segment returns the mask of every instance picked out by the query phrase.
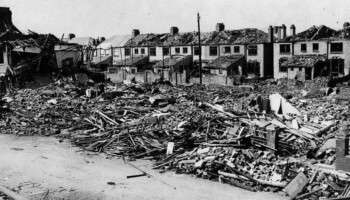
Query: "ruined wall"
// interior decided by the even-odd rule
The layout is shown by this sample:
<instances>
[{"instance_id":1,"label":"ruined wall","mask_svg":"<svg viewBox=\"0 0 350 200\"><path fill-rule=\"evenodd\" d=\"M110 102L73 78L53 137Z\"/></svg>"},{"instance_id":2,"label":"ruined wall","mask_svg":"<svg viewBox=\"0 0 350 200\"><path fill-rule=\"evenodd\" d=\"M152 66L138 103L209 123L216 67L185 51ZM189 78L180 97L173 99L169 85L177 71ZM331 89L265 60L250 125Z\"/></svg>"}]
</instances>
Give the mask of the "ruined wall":
<instances>
[{"instance_id":1,"label":"ruined wall","mask_svg":"<svg viewBox=\"0 0 350 200\"><path fill-rule=\"evenodd\" d=\"M274 71L274 79L287 78L287 72L281 72L279 69L279 62L280 58L286 57L288 58L292 56L292 44L290 43L274 43L273 52L274 52L274 56L273 60L274 64L273 63ZM291 46L291 52L288 54L281 54L280 51L280 44L290 44Z\"/></svg>"},{"instance_id":2,"label":"ruined wall","mask_svg":"<svg viewBox=\"0 0 350 200\"><path fill-rule=\"evenodd\" d=\"M264 64L265 66L264 59L264 44L256 44L257 48L257 55L248 55L248 52L247 55L247 62L252 61L257 61L260 65L260 77L263 77L264 75Z\"/></svg>"},{"instance_id":3,"label":"ruined wall","mask_svg":"<svg viewBox=\"0 0 350 200\"><path fill-rule=\"evenodd\" d=\"M212 85L210 84L217 85L225 85L232 86L234 83L234 79L226 76L212 75L205 74L202 78L202 83L206 85ZM191 77L190 79L190 83L200 83L200 81L199 77Z\"/></svg>"}]
</instances>

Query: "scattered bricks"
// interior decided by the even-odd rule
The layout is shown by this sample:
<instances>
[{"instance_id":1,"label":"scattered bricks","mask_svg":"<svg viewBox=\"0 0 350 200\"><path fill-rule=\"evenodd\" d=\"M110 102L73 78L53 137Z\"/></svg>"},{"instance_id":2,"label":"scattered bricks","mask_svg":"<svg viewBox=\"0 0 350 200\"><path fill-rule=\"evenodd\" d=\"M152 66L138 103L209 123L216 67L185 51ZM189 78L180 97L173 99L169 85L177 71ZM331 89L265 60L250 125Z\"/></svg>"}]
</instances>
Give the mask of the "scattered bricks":
<instances>
[{"instance_id":1,"label":"scattered bricks","mask_svg":"<svg viewBox=\"0 0 350 200\"><path fill-rule=\"evenodd\" d=\"M284 190L288 195L291 198L289 199L294 199L299 193L303 191L304 187L308 184L308 180L304 173L302 172L300 172L284 189Z\"/></svg>"}]
</instances>

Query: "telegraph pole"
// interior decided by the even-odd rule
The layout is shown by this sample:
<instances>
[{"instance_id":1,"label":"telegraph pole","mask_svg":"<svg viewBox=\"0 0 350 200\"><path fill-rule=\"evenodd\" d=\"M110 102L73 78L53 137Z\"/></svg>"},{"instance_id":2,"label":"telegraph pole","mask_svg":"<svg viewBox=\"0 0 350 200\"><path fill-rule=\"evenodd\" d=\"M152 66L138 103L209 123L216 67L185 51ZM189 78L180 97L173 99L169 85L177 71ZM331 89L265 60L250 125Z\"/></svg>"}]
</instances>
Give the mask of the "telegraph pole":
<instances>
[{"instance_id":1,"label":"telegraph pole","mask_svg":"<svg viewBox=\"0 0 350 200\"><path fill-rule=\"evenodd\" d=\"M199 48L198 46L199 50L199 66L200 80L200 84L202 84L202 62L201 55L202 57L201 46L201 39L200 35L201 37L200 26L200 16L198 11L197 15L198 31L198 44Z\"/></svg>"}]
</instances>

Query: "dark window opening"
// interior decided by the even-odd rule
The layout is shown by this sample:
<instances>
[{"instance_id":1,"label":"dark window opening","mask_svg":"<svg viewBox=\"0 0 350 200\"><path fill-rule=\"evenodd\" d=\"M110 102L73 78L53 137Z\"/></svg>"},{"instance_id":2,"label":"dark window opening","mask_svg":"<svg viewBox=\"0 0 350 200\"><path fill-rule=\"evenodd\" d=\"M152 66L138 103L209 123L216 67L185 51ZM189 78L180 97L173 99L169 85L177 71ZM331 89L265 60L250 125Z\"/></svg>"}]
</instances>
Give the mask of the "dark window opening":
<instances>
[{"instance_id":1,"label":"dark window opening","mask_svg":"<svg viewBox=\"0 0 350 200\"><path fill-rule=\"evenodd\" d=\"M131 69L131 73L134 74L136 73L136 69Z\"/></svg>"},{"instance_id":2,"label":"dark window opening","mask_svg":"<svg viewBox=\"0 0 350 200\"><path fill-rule=\"evenodd\" d=\"M238 46L234 46L234 53L239 53L240 51L240 47Z\"/></svg>"},{"instance_id":3,"label":"dark window opening","mask_svg":"<svg viewBox=\"0 0 350 200\"><path fill-rule=\"evenodd\" d=\"M183 47L183 52L184 54L188 53L188 48L187 47Z\"/></svg>"},{"instance_id":4,"label":"dark window opening","mask_svg":"<svg viewBox=\"0 0 350 200\"><path fill-rule=\"evenodd\" d=\"M290 71L294 71L294 67L289 68L292 70Z\"/></svg>"},{"instance_id":5,"label":"dark window opening","mask_svg":"<svg viewBox=\"0 0 350 200\"><path fill-rule=\"evenodd\" d=\"M222 69L219 69L219 74L223 74L223 73Z\"/></svg>"},{"instance_id":6,"label":"dark window opening","mask_svg":"<svg viewBox=\"0 0 350 200\"><path fill-rule=\"evenodd\" d=\"M210 46L209 53L210 56L216 56L218 54L218 50L216 46Z\"/></svg>"},{"instance_id":7,"label":"dark window opening","mask_svg":"<svg viewBox=\"0 0 350 200\"><path fill-rule=\"evenodd\" d=\"M0 48L0 64L3 64L4 62L4 49L2 48Z\"/></svg>"},{"instance_id":8,"label":"dark window opening","mask_svg":"<svg viewBox=\"0 0 350 200\"><path fill-rule=\"evenodd\" d=\"M290 54L291 51L290 44L280 44L280 53L283 54Z\"/></svg>"},{"instance_id":9,"label":"dark window opening","mask_svg":"<svg viewBox=\"0 0 350 200\"><path fill-rule=\"evenodd\" d=\"M313 50L314 52L318 52L319 50L319 44L317 43L313 43Z\"/></svg>"},{"instance_id":10,"label":"dark window opening","mask_svg":"<svg viewBox=\"0 0 350 200\"><path fill-rule=\"evenodd\" d=\"M152 47L151 49L150 47L150 56L156 56L156 48Z\"/></svg>"},{"instance_id":11,"label":"dark window opening","mask_svg":"<svg viewBox=\"0 0 350 200\"><path fill-rule=\"evenodd\" d=\"M143 48L141 48L141 54L145 54L145 49Z\"/></svg>"},{"instance_id":12,"label":"dark window opening","mask_svg":"<svg viewBox=\"0 0 350 200\"><path fill-rule=\"evenodd\" d=\"M199 55L200 53L200 48L198 47L194 47L194 55Z\"/></svg>"},{"instance_id":13,"label":"dark window opening","mask_svg":"<svg viewBox=\"0 0 350 200\"><path fill-rule=\"evenodd\" d=\"M125 48L125 56L130 56L130 49L129 48Z\"/></svg>"},{"instance_id":14,"label":"dark window opening","mask_svg":"<svg viewBox=\"0 0 350 200\"><path fill-rule=\"evenodd\" d=\"M250 45L252 46L248 46L248 54L249 56L253 56L257 55L257 46L255 45Z\"/></svg>"},{"instance_id":15,"label":"dark window opening","mask_svg":"<svg viewBox=\"0 0 350 200\"><path fill-rule=\"evenodd\" d=\"M180 53L180 48L176 47L178 48L175 48L175 53L178 54Z\"/></svg>"},{"instance_id":16,"label":"dark window opening","mask_svg":"<svg viewBox=\"0 0 350 200\"><path fill-rule=\"evenodd\" d=\"M332 53L342 53L343 51L343 43L339 42L340 43L331 43L330 50Z\"/></svg>"},{"instance_id":17,"label":"dark window opening","mask_svg":"<svg viewBox=\"0 0 350 200\"><path fill-rule=\"evenodd\" d=\"M165 47L163 47L163 54L164 56L169 55L169 48Z\"/></svg>"},{"instance_id":18,"label":"dark window opening","mask_svg":"<svg viewBox=\"0 0 350 200\"><path fill-rule=\"evenodd\" d=\"M301 52L307 52L307 44L301 44Z\"/></svg>"},{"instance_id":19,"label":"dark window opening","mask_svg":"<svg viewBox=\"0 0 350 200\"><path fill-rule=\"evenodd\" d=\"M224 47L224 53L231 53L231 47L227 46L229 47Z\"/></svg>"},{"instance_id":20,"label":"dark window opening","mask_svg":"<svg viewBox=\"0 0 350 200\"><path fill-rule=\"evenodd\" d=\"M279 71L282 72L287 72L288 68L286 66L282 66L282 63L286 62L288 59L289 58L281 58L279 61Z\"/></svg>"},{"instance_id":21,"label":"dark window opening","mask_svg":"<svg viewBox=\"0 0 350 200\"><path fill-rule=\"evenodd\" d=\"M256 61L251 61L247 63L247 73L249 74L253 74L257 76L261 75L260 74L260 63Z\"/></svg>"},{"instance_id":22,"label":"dark window opening","mask_svg":"<svg viewBox=\"0 0 350 200\"><path fill-rule=\"evenodd\" d=\"M134 53L137 54L139 53L138 49L134 49Z\"/></svg>"},{"instance_id":23,"label":"dark window opening","mask_svg":"<svg viewBox=\"0 0 350 200\"><path fill-rule=\"evenodd\" d=\"M299 71L302 71L302 67L299 67Z\"/></svg>"}]
</instances>

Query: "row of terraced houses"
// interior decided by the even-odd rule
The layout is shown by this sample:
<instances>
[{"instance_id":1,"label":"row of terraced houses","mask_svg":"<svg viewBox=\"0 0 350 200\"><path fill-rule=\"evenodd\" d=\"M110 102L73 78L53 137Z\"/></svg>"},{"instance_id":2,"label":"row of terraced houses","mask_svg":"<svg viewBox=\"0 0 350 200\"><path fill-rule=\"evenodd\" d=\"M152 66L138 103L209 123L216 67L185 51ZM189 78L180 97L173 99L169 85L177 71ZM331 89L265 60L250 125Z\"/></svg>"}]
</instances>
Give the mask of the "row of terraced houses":
<instances>
[{"instance_id":1,"label":"row of terraced houses","mask_svg":"<svg viewBox=\"0 0 350 200\"><path fill-rule=\"evenodd\" d=\"M180 32L178 27L171 27L169 33L158 34L150 33L141 34L139 30L133 30L131 35L117 36L108 39L97 47L93 54L93 62L103 64L107 71L107 76L121 80L132 74L140 75L142 80L150 80L149 74L156 74L167 77L172 80L183 82L189 78L198 76L197 71L200 50L202 55L203 76L214 82L220 80L219 83L230 84L227 80L237 76L254 77L302 79L302 80L313 79L319 76L343 76L349 74L350 64L350 23L344 23L342 30L335 30L326 26L313 26L302 32L296 33L296 27L292 24L288 30L285 25L277 26L269 26L267 32L253 28L234 30L226 30L224 23L217 23L214 31L201 33L201 49L199 50L198 32Z\"/></svg>"}]
</instances>

